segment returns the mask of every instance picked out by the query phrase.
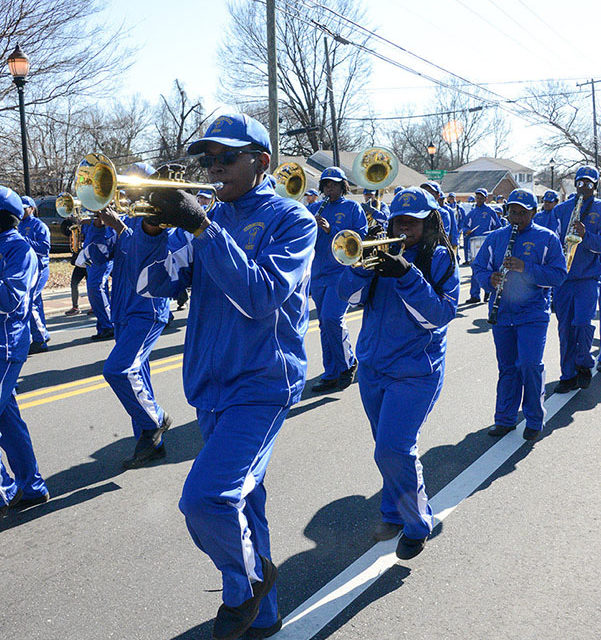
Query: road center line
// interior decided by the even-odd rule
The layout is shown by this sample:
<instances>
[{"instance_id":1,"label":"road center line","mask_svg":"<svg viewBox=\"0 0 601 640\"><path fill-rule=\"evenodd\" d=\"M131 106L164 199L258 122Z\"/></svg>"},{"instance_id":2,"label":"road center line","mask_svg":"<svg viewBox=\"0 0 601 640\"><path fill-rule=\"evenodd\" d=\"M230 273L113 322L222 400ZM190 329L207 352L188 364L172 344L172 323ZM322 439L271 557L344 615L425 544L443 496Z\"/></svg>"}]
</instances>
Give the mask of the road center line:
<instances>
[{"instance_id":1,"label":"road center line","mask_svg":"<svg viewBox=\"0 0 601 640\"><path fill-rule=\"evenodd\" d=\"M278 634L279 640L309 640L346 608L384 573L399 561L395 554L397 538L377 543L348 567L287 616L282 629ZM522 437L525 421L523 420L516 430L503 437L436 494L430 501L436 523L441 522L451 513L526 442ZM545 403L547 422L560 411L580 390L576 390L564 395L552 394Z\"/></svg>"}]
</instances>

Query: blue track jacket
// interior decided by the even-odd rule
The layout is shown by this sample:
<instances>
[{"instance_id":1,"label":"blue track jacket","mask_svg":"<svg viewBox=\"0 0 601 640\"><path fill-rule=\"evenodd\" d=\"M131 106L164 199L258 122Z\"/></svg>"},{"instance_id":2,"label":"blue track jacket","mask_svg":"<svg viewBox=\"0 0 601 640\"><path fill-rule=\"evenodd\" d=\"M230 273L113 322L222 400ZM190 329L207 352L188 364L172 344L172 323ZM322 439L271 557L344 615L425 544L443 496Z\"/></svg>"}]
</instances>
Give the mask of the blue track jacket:
<instances>
[{"instance_id":1,"label":"blue track jacket","mask_svg":"<svg viewBox=\"0 0 601 640\"><path fill-rule=\"evenodd\" d=\"M23 362L27 359L30 343L30 335L29 320L32 295L38 279L38 259L34 251L17 230L8 230L0 234L0 358L5 361Z\"/></svg>"},{"instance_id":2,"label":"blue track jacket","mask_svg":"<svg viewBox=\"0 0 601 640\"><path fill-rule=\"evenodd\" d=\"M502 226L496 212L485 203L482 207L474 206L467 214L464 223L464 232L470 239L474 237L481 236L489 232Z\"/></svg>"},{"instance_id":3,"label":"blue track jacket","mask_svg":"<svg viewBox=\"0 0 601 640\"><path fill-rule=\"evenodd\" d=\"M22 219L18 226L18 232L23 236L34 251L38 259L38 266L39 270L49 266L49 255L51 243L50 240L50 231L47 225L39 219L33 216Z\"/></svg>"},{"instance_id":4,"label":"blue track jacket","mask_svg":"<svg viewBox=\"0 0 601 640\"><path fill-rule=\"evenodd\" d=\"M544 227L551 230L551 231L556 232L557 228L557 218L555 214L555 207L548 211L542 210L536 214L533 220L534 223Z\"/></svg>"},{"instance_id":5,"label":"blue track jacket","mask_svg":"<svg viewBox=\"0 0 601 640\"><path fill-rule=\"evenodd\" d=\"M601 200L591 197L582 203L581 213L586 212L583 218L583 222L587 232L576 250L567 280L598 279L601 275ZM557 232L563 247L569 220L575 204L575 199L570 199L556 206L554 210L558 223Z\"/></svg>"},{"instance_id":6,"label":"blue track jacket","mask_svg":"<svg viewBox=\"0 0 601 640\"><path fill-rule=\"evenodd\" d=\"M315 219L302 204L276 195L271 181L267 179L233 203L218 203L210 213L211 224L198 238L180 229L154 237L147 235L141 228L135 229L132 249L139 274L137 293L146 296L174 297L185 287L192 286L184 352L183 373L184 389L189 403L202 410L221 411L234 405L257 404L289 405L299 400L305 383L307 361L303 339L309 322L308 295L310 267L317 231Z\"/></svg>"},{"instance_id":7,"label":"blue track jacket","mask_svg":"<svg viewBox=\"0 0 601 640\"><path fill-rule=\"evenodd\" d=\"M338 292L341 298L355 304L361 303L365 305L361 330L356 347L357 359L381 374L396 379L408 377L429 375L441 366L445 357L447 324L455 317L460 289L458 268L456 264L454 272L442 287L442 293L437 293L414 265L402 278L390 278L378 277L375 287L371 287L375 275L373 271L360 268L346 268L339 279ZM446 248L438 246L434 252L431 269L433 281L438 282L445 274L449 265L449 256ZM409 262L413 262L418 250L414 247L405 251L404 256Z\"/></svg>"},{"instance_id":8,"label":"blue track jacket","mask_svg":"<svg viewBox=\"0 0 601 640\"><path fill-rule=\"evenodd\" d=\"M318 229L317 239L315 245L315 254L312 266L311 275L312 282L318 281L322 284L336 284L340 275L347 268L335 260L331 250L332 240L339 231L349 229L358 233L362 238L366 235L368 226L366 215L359 204L349 199L343 197L327 204L321 212L321 216L325 218L331 226L330 232L326 233L322 229ZM315 216L323 201L309 205L309 211Z\"/></svg>"},{"instance_id":9,"label":"blue track jacket","mask_svg":"<svg viewBox=\"0 0 601 640\"><path fill-rule=\"evenodd\" d=\"M549 320L550 312L549 292L551 287L560 286L566 277L566 263L557 235L544 227L531 223L526 229L517 235L512 255L525 262L524 272L509 271L507 275L498 312L497 324L508 326ZM479 283L485 291L491 293L495 291L490 282L490 277L493 272L500 271L511 233L511 226L508 225L487 235L482 247L472 264L473 272ZM489 301L489 309L494 304L494 294Z\"/></svg>"},{"instance_id":10,"label":"blue track jacket","mask_svg":"<svg viewBox=\"0 0 601 640\"><path fill-rule=\"evenodd\" d=\"M129 317L140 317L159 322L167 323L169 316L169 299L162 297L151 298L138 295L136 289L138 274L137 267L129 256L131 244L135 229L141 226L143 218L126 218L124 221L128 227L118 236L114 234L108 236L104 233L105 229L91 226L86 235L87 246L82 250L84 261L97 265L103 265L109 260L113 260L111 303L111 322L116 323L125 323ZM173 233L172 229L167 233Z\"/></svg>"},{"instance_id":11,"label":"blue track jacket","mask_svg":"<svg viewBox=\"0 0 601 640\"><path fill-rule=\"evenodd\" d=\"M456 246L458 245L459 234L454 210L449 205L441 205L438 209L442 219L444 228L449 238L451 245Z\"/></svg>"}]
</instances>

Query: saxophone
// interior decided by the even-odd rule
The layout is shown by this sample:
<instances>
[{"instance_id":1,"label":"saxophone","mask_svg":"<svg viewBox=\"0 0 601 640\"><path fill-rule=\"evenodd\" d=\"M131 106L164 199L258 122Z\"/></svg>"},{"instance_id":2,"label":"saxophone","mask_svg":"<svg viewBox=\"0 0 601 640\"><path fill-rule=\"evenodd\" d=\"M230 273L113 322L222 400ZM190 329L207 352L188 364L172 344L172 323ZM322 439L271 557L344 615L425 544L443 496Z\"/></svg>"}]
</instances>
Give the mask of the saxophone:
<instances>
[{"instance_id":1,"label":"saxophone","mask_svg":"<svg viewBox=\"0 0 601 640\"><path fill-rule=\"evenodd\" d=\"M494 301L489 314L488 320L488 324L495 325L497 322L498 311L502 295L509 270L503 264L500 270L501 276L501 280L497 286L496 289ZM504 260L512 256L513 250L517 235L518 229L518 225L513 225L510 237L504 256Z\"/></svg>"},{"instance_id":2,"label":"saxophone","mask_svg":"<svg viewBox=\"0 0 601 640\"><path fill-rule=\"evenodd\" d=\"M580 216L583 200L583 196L577 196L573 211L571 215L565 236L563 250L566 260L567 271L569 272L578 246L581 243L582 239L575 231L575 223L580 220Z\"/></svg>"}]
</instances>

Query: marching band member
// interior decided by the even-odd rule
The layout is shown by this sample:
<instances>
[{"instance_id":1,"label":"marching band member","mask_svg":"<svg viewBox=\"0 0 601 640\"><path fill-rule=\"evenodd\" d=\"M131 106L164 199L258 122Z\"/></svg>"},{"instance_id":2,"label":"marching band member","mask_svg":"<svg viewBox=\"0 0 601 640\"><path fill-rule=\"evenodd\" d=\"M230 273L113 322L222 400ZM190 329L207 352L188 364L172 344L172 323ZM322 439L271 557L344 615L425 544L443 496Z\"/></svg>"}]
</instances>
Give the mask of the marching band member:
<instances>
[{"instance_id":1,"label":"marching band member","mask_svg":"<svg viewBox=\"0 0 601 640\"><path fill-rule=\"evenodd\" d=\"M468 265L470 262L469 239L468 234L468 230L465 225L468 213L470 212L475 205L475 197L471 195L467 197L467 201L464 207L464 213L461 230L463 237L464 265Z\"/></svg>"},{"instance_id":2,"label":"marching band member","mask_svg":"<svg viewBox=\"0 0 601 640\"><path fill-rule=\"evenodd\" d=\"M601 274L601 201L593 196L599 180L599 171L591 166L582 166L577 170L575 179L576 195L583 197L580 219L575 222L575 233L583 239L578 246L566 280L561 286L554 290L554 304L557 317L560 344L561 374L560 381L554 391L558 393L564 393L577 388L588 388L592 377L591 369L595 364L591 352L594 330L593 319L596 311L598 294L598 281ZM554 211L558 224L557 231L563 247L571 216L576 203L575 197L556 206Z\"/></svg>"},{"instance_id":3,"label":"marching band member","mask_svg":"<svg viewBox=\"0 0 601 640\"><path fill-rule=\"evenodd\" d=\"M92 310L97 319L96 326L97 333L91 336L91 340L98 341L108 340L114 338L114 329L110 319L111 312L109 287L108 280L113 268L113 263L109 256L109 247L113 247L115 240L115 232L111 227L106 227L97 215L86 231L82 250L76 261L76 266L85 266L87 270L87 276L86 280L88 299ZM95 252L94 261L89 263L88 255L85 250L92 241L99 250Z\"/></svg>"},{"instance_id":4,"label":"marching band member","mask_svg":"<svg viewBox=\"0 0 601 640\"><path fill-rule=\"evenodd\" d=\"M319 193L317 189L309 189L309 190L305 192L304 196L305 200L305 204L307 207L311 204L316 203L319 199Z\"/></svg>"},{"instance_id":5,"label":"marching band member","mask_svg":"<svg viewBox=\"0 0 601 640\"><path fill-rule=\"evenodd\" d=\"M509 225L489 233L473 263L474 273L483 289L493 294L489 303L491 310L499 296L497 321L492 328L499 373L494 424L487 432L492 436L502 436L516 428L518 412L521 404L526 421L523 438L534 441L542 433L545 413L544 405L545 379L543 356L550 315L550 288L559 286L566 277L566 265L559 239L553 232L532 222L537 210L537 202L533 193L525 189L516 189L510 195L508 201ZM511 235L515 224L517 235ZM508 247L511 237L514 245ZM504 281L502 269L506 270Z\"/></svg>"},{"instance_id":6,"label":"marching band member","mask_svg":"<svg viewBox=\"0 0 601 640\"><path fill-rule=\"evenodd\" d=\"M439 206L439 213L443 222L444 229L448 236L452 247L457 247L459 234L456 220L453 211L445 206L444 201L444 193L438 183L434 181L428 181L428 182L421 184L420 187L429 193L436 199Z\"/></svg>"},{"instance_id":7,"label":"marching band member","mask_svg":"<svg viewBox=\"0 0 601 640\"><path fill-rule=\"evenodd\" d=\"M470 243L472 237L481 236L489 232L502 226L502 225L495 211L489 206L485 204L488 197L488 191L484 188L480 188L475 191L475 205L466 216L464 228L464 242ZM470 296L466 304L474 304L480 302L480 286L472 268L472 273L470 289ZM471 251L470 255L472 262L476 256L471 256ZM487 293L485 290L485 302L487 298Z\"/></svg>"},{"instance_id":8,"label":"marching band member","mask_svg":"<svg viewBox=\"0 0 601 640\"><path fill-rule=\"evenodd\" d=\"M268 637L281 628L274 585L278 571L270 558L269 528L265 516L266 495L263 480L277 435L291 406L301 398L307 365L303 338L308 326L308 284L317 228L314 217L300 203L278 196L268 175L271 147L267 130L257 121L245 115L222 115L209 126L203 138L190 146L189 153L200 154L199 163L208 170L210 180L223 183L216 206L207 214L190 194L176 190L154 191L151 202L162 210L155 221L180 227L171 235L145 221L133 240L141 271L137 284L140 295L174 296L182 287L193 287L185 341L183 375L187 400L195 407L204 442L185 483L179 505L193 540L212 560L223 576L223 602L216 615L213 638Z\"/></svg>"},{"instance_id":9,"label":"marching band member","mask_svg":"<svg viewBox=\"0 0 601 640\"><path fill-rule=\"evenodd\" d=\"M387 204L377 198L378 193L376 190L364 189L363 191L364 201L361 206L368 220L370 215L375 224L379 225L381 230L386 230L388 219L390 212Z\"/></svg>"},{"instance_id":10,"label":"marching band member","mask_svg":"<svg viewBox=\"0 0 601 640\"><path fill-rule=\"evenodd\" d=\"M432 512L426 495L417 447L419 432L440 393L443 383L447 325L455 317L459 294L459 274L454 254L442 225L437 201L422 188L411 187L397 194L391 204L388 232L393 238L406 234L405 251L401 256L398 243L391 245L389 253L378 252L382 262L373 270L349 267L341 274L338 286L340 296L351 302L364 304L363 322L357 345L357 353L360 364L358 373L361 398L375 439L375 460L383 478L381 510L382 521L374 533L377 540L391 539L403 528L396 552L399 558L408 559L421 552L432 529Z\"/></svg>"},{"instance_id":11,"label":"marching band member","mask_svg":"<svg viewBox=\"0 0 601 640\"><path fill-rule=\"evenodd\" d=\"M49 273L50 231L46 224L35 216L37 208L34 200L28 196L22 196L22 200L24 212L23 218L19 224L18 230L35 252L38 260L38 279L33 296L30 324L32 342L29 349L29 354L34 354L48 351L47 341L51 338L46 326L42 294L43 289L48 281Z\"/></svg>"},{"instance_id":12,"label":"marching band member","mask_svg":"<svg viewBox=\"0 0 601 640\"><path fill-rule=\"evenodd\" d=\"M0 440L0 446L6 454L14 479L9 474L0 457L0 516L6 516L9 508L30 506L46 502L49 498L48 490L40 473L27 427L21 417L14 392L20 371L27 357L30 344L29 316L38 278L38 267L39 259L30 245L17 231L17 227L24 214L21 198L10 189L0 185L0 324L3 328L0 332Z\"/></svg>"},{"instance_id":13,"label":"marching band member","mask_svg":"<svg viewBox=\"0 0 601 640\"><path fill-rule=\"evenodd\" d=\"M539 225L549 229L555 233L557 229L557 220L554 209L559 201L559 194L555 191L551 190L547 190L543 196L542 210L535 215L534 222Z\"/></svg>"},{"instance_id":14,"label":"marching band member","mask_svg":"<svg viewBox=\"0 0 601 640\"><path fill-rule=\"evenodd\" d=\"M318 231L311 274L311 296L315 304L319 321L324 371L319 380L311 389L315 392L321 392L333 389L345 389L353 382L357 365L345 319L348 304L339 298L336 291L336 284L341 273L346 267L338 263L332 255L331 244L333 238L340 230L351 229L364 237L368 228L366 215L357 203L345 197L349 189L348 180L343 170L337 167L329 167L322 172L319 187L327 202L313 203L308 210L316 216Z\"/></svg>"}]
</instances>

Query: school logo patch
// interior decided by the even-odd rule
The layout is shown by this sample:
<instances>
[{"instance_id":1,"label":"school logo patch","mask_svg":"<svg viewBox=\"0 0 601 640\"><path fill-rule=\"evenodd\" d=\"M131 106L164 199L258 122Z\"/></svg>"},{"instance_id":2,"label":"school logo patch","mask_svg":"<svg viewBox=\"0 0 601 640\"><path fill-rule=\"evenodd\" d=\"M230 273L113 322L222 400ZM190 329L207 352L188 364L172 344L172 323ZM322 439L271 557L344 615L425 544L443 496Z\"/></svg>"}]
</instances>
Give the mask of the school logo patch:
<instances>
[{"instance_id":1,"label":"school logo patch","mask_svg":"<svg viewBox=\"0 0 601 640\"><path fill-rule=\"evenodd\" d=\"M404 208L410 207L413 201L417 200L417 196L415 194L411 193L404 193L406 194L402 194L399 198L400 205L403 209Z\"/></svg>"},{"instance_id":2,"label":"school logo patch","mask_svg":"<svg viewBox=\"0 0 601 640\"><path fill-rule=\"evenodd\" d=\"M340 225L344 219L345 217L345 213L341 212L339 212L335 214L335 223L338 225Z\"/></svg>"},{"instance_id":3,"label":"school logo patch","mask_svg":"<svg viewBox=\"0 0 601 640\"><path fill-rule=\"evenodd\" d=\"M216 120L213 123L210 128L210 134L216 133L220 133L224 124L231 125L233 124L233 120L225 116L221 116Z\"/></svg>"},{"instance_id":4,"label":"school logo patch","mask_svg":"<svg viewBox=\"0 0 601 640\"><path fill-rule=\"evenodd\" d=\"M536 246L534 242L527 241L522 244L524 251L523 255L531 255L531 253L532 249Z\"/></svg>"},{"instance_id":5,"label":"school logo patch","mask_svg":"<svg viewBox=\"0 0 601 640\"><path fill-rule=\"evenodd\" d=\"M248 239L245 245L245 250L253 250L255 246L257 234L258 234L259 230L263 230L265 228L265 224L262 222L254 222L244 227L243 231L248 233Z\"/></svg>"},{"instance_id":6,"label":"school logo patch","mask_svg":"<svg viewBox=\"0 0 601 640\"><path fill-rule=\"evenodd\" d=\"M595 224L599 221L599 213L595 212L591 212L588 215L588 219L586 220L592 223Z\"/></svg>"}]
</instances>

